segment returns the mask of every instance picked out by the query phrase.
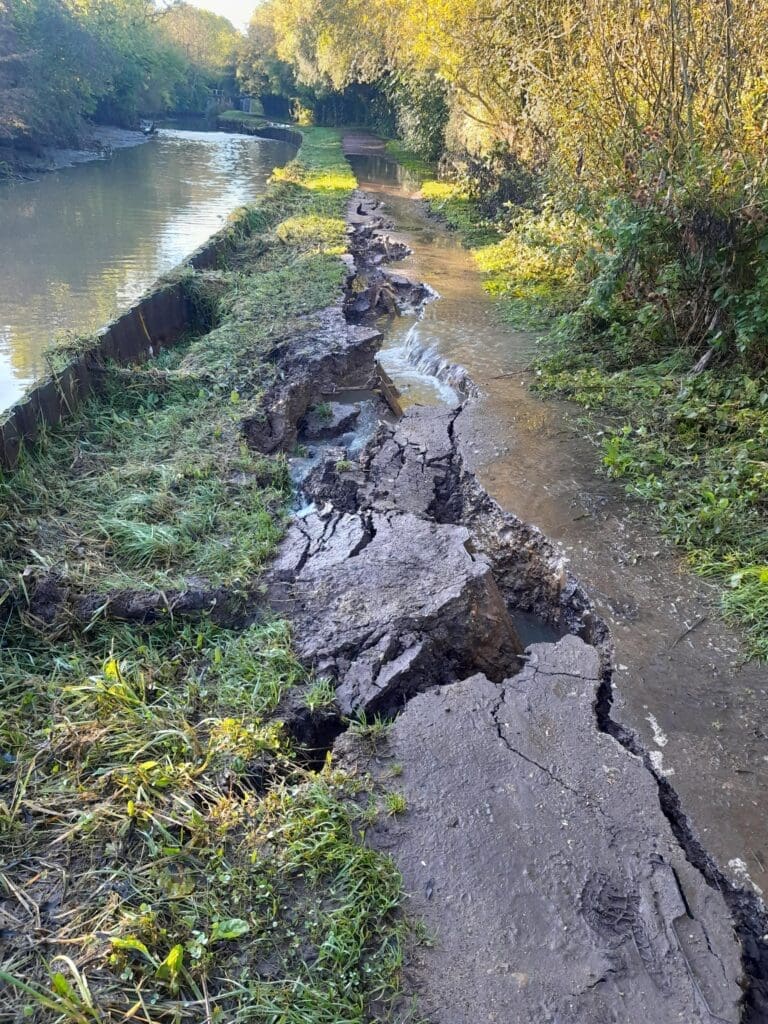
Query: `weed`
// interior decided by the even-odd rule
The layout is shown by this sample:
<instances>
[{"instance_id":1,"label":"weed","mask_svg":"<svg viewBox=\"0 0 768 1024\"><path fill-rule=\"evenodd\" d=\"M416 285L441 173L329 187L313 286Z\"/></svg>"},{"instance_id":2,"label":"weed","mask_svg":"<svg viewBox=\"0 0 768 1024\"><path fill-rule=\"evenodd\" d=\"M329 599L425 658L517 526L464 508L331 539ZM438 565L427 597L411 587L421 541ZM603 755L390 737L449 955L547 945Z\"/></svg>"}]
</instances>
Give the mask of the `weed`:
<instances>
[{"instance_id":1,"label":"weed","mask_svg":"<svg viewBox=\"0 0 768 1024\"><path fill-rule=\"evenodd\" d=\"M498 242L501 236L497 227L485 216L471 199L465 187L459 184L445 181L428 181L422 183L421 196L435 212L441 215L449 225L458 231L465 244L472 246L483 246Z\"/></svg>"},{"instance_id":2,"label":"weed","mask_svg":"<svg viewBox=\"0 0 768 1024\"><path fill-rule=\"evenodd\" d=\"M349 728L351 732L374 747L378 746L386 737L393 722L382 715L376 714L370 719L364 711L356 718L351 720Z\"/></svg>"},{"instance_id":3,"label":"weed","mask_svg":"<svg viewBox=\"0 0 768 1024\"><path fill-rule=\"evenodd\" d=\"M437 933L431 928L421 919L416 919L411 926L411 934L417 945L428 948L434 947L437 942Z\"/></svg>"},{"instance_id":4,"label":"weed","mask_svg":"<svg viewBox=\"0 0 768 1024\"><path fill-rule=\"evenodd\" d=\"M397 816L405 813L407 809L407 802L405 797L402 793L391 791L385 794L384 799L384 803L389 816Z\"/></svg>"},{"instance_id":5,"label":"weed","mask_svg":"<svg viewBox=\"0 0 768 1024\"><path fill-rule=\"evenodd\" d=\"M367 801L360 811L360 823L365 828L373 827L379 819L380 815L379 802L374 794L369 794Z\"/></svg>"},{"instance_id":6,"label":"weed","mask_svg":"<svg viewBox=\"0 0 768 1024\"><path fill-rule=\"evenodd\" d=\"M314 413L323 421L330 421L332 417L332 410L330 402L323 402L314 406L313 409Z\"/></svg>"},{"instance_id":7,"label":"weed","mask_svg":"<svg viewBox=\"0 0 768 1024\"><path fill-rule=\"evenodd\" d=\"M331 707L335 704L336 696L335 689L330 679L326 677L320 677L313 682L304 695L304 702L307 708L313 712Z\"/></svg>"},{"instance_id":8,"label":"weed","mask_svg":"<svg viewBox=\"0 0 768 1024\"><path fill-rule=\"evenodd\" d=\"M436 165L424 160L397 140L387 140L386 147L387 154L418 181L421 182L434 179L436 172Z\"/></svg>"}]
</instances>

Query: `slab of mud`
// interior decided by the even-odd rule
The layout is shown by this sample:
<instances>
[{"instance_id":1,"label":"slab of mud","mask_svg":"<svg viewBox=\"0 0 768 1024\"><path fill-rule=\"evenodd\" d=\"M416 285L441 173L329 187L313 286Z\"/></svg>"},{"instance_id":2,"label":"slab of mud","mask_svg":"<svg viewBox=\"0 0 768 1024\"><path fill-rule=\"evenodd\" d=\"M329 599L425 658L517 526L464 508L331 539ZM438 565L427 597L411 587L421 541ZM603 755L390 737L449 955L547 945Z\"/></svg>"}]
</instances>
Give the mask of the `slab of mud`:
<instances>
[{"instance_id":1,"label":"slab of mud","mask_svg":"<svg viewBox=\"0 0 768 1024\"><path fill-rule=\"evenodd\" d=\"M409 979L427 1019L444 1024L475 1024L479 1021L599 1024L651 1021L659 1024L740 1021L740 950L722 894L711 888L685 858L659 805L655 783L642 764L595 727L594 706L600 673L598 653L573 636L555 645L535 645L523 673L496 686L480 674L452 686L433 689L410 702L375 755L350 733L337 743L337 752L345 766L371 773L404 795L408 809L403 817L384 817L368 836L374 848L390 852L403 872L412 910L434 935L433 947L420 952L408 969ZM392 781L392 764L402 765L402 774Z\"/></svg>"}]
</instances>

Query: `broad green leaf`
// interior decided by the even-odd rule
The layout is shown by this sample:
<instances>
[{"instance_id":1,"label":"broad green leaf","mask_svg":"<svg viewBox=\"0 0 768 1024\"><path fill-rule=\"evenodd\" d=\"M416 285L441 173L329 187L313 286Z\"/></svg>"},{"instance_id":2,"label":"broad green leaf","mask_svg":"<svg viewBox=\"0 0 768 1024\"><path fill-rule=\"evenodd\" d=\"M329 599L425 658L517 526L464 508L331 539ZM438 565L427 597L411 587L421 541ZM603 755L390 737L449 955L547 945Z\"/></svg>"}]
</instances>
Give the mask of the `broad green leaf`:
<instances>
[{"instance_id":1,"label":"broad green leaf","mask_svg":"<svg viewBox=\"0 0 768 1024\"><path fill-rule=\"evenodd\" d=\"M156 961L145 944L137 938L132 936L122 938L111 938L112 949L138 952L151 962L155 963Z\"/></svg>"},{"instance_id":2,"label":"broad green leaf","mask_svg":"<svg viewBox=\"0 0 768 1024\"><path fill-rule=\"evenodd\" d=\"M232 918L214 922L210 935L210 941L213 942L219 940L232 940L246 934L250 931L250 925L245 920L237 918Z\"/></svg>"},{"instance_id":3,"label":"broad green leaf","mask_svg":"<svg viewBox=\"0 0 768 1024\"><path fill-rule=\"evenodd\" d=\"M163 962L161 963L156 972L156 976L159 980L168 982L170 987L173 992L177 992L179 985L178 978L183 966L184 948L182 944L178 944L172 947L172 948Z\"/></svg>"}]
</instances>

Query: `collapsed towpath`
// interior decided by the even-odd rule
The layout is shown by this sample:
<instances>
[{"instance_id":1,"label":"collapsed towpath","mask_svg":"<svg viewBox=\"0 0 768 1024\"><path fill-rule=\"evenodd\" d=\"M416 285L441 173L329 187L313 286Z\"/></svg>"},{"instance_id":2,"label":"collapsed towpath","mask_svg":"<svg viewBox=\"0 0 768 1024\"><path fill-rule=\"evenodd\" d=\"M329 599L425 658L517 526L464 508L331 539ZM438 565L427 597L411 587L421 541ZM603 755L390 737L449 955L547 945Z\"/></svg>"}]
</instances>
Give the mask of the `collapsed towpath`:
<instances>
[{"instance_id":1,"label":"collapsed towpath","mask_svg":"<svg viewBox=\"0 0 768 1024\"><path fill-rule=\"evenodd\" d=\"M343 763L378 776L402 775L404 800L412 814L375 830L372 843L391 852L405 876L415 907L439 936L413 974L413 986L436 1021L460 1021L482 1019L614 1020L762 1020L765 1010L762 906L757 898L729 880L701 843L677 792L639 736L615 718L610 637L586 596L539 533L498 507L470 473L464 448L473 402L449 413L414 409L399 427L382 427L355 462L342 446L311 472L304 488L315 507L290 532L275 570L273 595L282 613L300 623L304 656L336 680L340 706L347 713L396 712L398 718L384 744L373 751L346 735L336 746ZM513 616L505 623L505 607L547 618L583 638L529 647L520 674ZM360 262L347 283L357 308L375 312L376 301L360 304ZM542 971L532 948L552 950L560 970ZM362 200L351 215L353 230L371 236L360 223L373 212ZM409 588L411 578L419 579L418 595Z\"/></svg>"},{"instance_id":2,"label":"collapsed towpath","mask_svg":"<svg viewBox=\"0 0 768 1024\"><path fill-rule=\"evenodd\" d=\"M361 185L384 201L397 237L414 249L401 269L433 286L441 296L416 324L395 325L385 340L382 357L388 366L391 354L407 348L409 359L434 370L441 362L462 364L480 390L480 400L468 405L458 427L465 459L500 506L539 526L563 550L611 631L616 647L613 716L651 751L658 772L676 786L698 837L730 880L768 892L767 744L764 723L768 714L768 675L763 665L743 662L741 640L719 617L717 589L684 571L678 553L648 524L646 506L627 499L620 484L598 473L599 456L572 407L554 400L542 401L528 389L525 369L535 351L536 338L501 325L468 251L417 201L417 184L388 156L382 141L351 132L344 143Z\"/></svg>"},{"instance_id":3,"label":"collapsed towpath","mask_svg":"<svg viewBox=\"0 0 768 1024\"><path fill-rule=\"evenodd\" d=\"M587 592L543 533L494 501L471 470L462 438L480 393L466 371L425 354L424 365L456 401L406 411L377 359L384 327L429 312L431 289L404 273L408 248L389 236L376 202L352 190L335 135L317 130L263 204L231 227L220 264L185 276L200 317L195 333L155 366L99 366L103 393L40 448L2 492L10 509L4 618L3 885L2 975L14 1020L33 996L41 1022L58 1010L76 1018L196 1021L213 1015L322 1021L382 1019L390 1010L377 1003L403 990L397 1017L413 1020L411 995L432 1024L490 1020L754 1023L766 1019L765 914L755 895L729 881L693 831L680 796L637 737L614 718L612 634ZM530 646L523 625L553 638ZM407 915L397 865L411 894Z\"/></svg>"}]
</instances>

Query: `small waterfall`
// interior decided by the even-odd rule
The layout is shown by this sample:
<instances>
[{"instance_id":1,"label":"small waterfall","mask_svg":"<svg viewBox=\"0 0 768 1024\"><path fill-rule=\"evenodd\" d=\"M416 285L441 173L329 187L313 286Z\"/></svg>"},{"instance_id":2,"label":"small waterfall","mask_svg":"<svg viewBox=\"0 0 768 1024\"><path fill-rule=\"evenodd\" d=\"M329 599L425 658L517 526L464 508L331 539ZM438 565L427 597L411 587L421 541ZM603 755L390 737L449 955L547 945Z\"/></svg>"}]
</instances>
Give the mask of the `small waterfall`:
<instances>
[{"instance_id":1,"label":"small waterfall","mask_svg":"<svg viewBox=\"0 0 768 1024\"><path fill-rule=\"evenodd\" d=\"M409 330L404 343L404 352L407 362L422 374L433 377L439 381L450 386L457 393L465 397L470 397L476 394L476 387L463 366L451 362L441 356L434 345L424 345L419 338L418 321Z\"/></svg>"}]
</instances>

